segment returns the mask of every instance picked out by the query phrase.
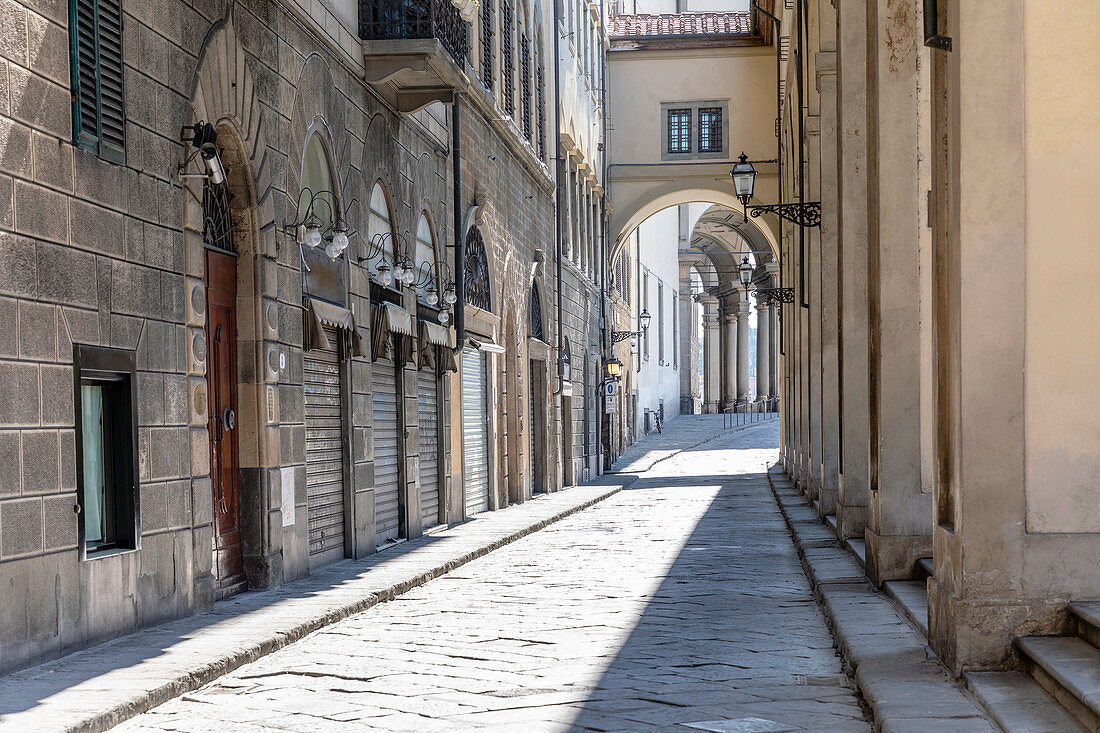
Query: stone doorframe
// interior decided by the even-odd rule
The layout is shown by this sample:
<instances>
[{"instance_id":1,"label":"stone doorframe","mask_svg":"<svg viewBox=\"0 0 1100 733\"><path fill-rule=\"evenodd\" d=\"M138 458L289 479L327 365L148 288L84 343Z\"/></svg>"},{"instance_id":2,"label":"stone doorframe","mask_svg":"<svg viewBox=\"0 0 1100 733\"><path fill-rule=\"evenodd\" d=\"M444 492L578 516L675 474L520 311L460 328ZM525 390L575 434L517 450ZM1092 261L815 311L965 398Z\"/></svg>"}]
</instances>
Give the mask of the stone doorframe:
<instances>
[{"instance_id":1,"label":"stone doorframe","mask_svg":"<svg viewBox=\"0 0 1100 733\"><path fill-rule=\"evenodd\" d=\"M282 581L282 535L271 530L282 526L279 505L272 506L273 484L281 487L278 383L281 351L278 344L279 316L275 271L276 233L272 208L273 189L268 168L261 107L237 37L231 15L211 28L198 61L191 98L192 118L187 123L206 121L215 126L231 193L231 214L235 227L233 244L238 257L238 407L241 522L245 569L251 588L267 588ZM211 554L212 515L207 406L203 220L201 178L182 179L183 205L184 298L187 328L192 486L194 578L197 607L209 607L214 599ZM187 173L201 172L193 161Z\"/></svg>"}]
</instances>

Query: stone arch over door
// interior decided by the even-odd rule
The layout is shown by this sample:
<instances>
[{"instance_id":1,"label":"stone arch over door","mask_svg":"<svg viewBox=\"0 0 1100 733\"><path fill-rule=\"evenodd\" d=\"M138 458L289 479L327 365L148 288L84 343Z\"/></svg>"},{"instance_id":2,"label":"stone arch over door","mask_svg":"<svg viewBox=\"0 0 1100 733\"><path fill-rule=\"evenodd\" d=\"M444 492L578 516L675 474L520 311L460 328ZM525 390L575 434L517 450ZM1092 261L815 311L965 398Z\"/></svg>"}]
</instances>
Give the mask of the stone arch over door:
<instances>
[{"instance_id":1,"label":"stone arch over door","mask_svg":"<svg viewBox=\"0 0 1100 733\"><path fill-rule=\"evenodd\" d=\"M277 245L273 209L273 196L261 107L231 15L210 30L200 54L191 92L192 123L205 120L216 127L229 193L238 284L236 302L237 344L237 413L234 421L239 440L240 515L245 572L251 588L266 588L297 576L283 561L283 536L269 530L282 524L267 515L281 511L269 501L268 469L281 465L279 426L278 373L279 313L276 282L267 280L265 262L275 262ZM206 261L203 237L202 178L183 179L185 290L183 297L186 306L192 475L201 475L208 466L210 441L206 355L211 337L206 332ZM212 510L204 500L212 491L210 478L192 479L193 522L198 536L212 536ZM212 565L204 561L203 539L196 539L195 581L197 593L213 592L214 578ZM186 173L201 172L193 161Z\"/></svg>"}]
</instances>

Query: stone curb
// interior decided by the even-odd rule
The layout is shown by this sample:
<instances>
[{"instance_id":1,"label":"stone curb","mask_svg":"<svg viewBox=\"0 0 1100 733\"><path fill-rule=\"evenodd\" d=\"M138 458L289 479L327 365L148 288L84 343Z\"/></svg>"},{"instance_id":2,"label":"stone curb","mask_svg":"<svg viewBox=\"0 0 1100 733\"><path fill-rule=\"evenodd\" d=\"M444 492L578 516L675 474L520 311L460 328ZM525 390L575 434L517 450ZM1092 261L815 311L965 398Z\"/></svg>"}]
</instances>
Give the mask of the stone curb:
<instances>
[{"instance_id":1,"label":"stone curb","mask_svg":"<svg viewBox=\"0 0 1100 733\"><path fill-rule=\"evenodd\" d=\"M111 728L156 706L194 690L236 669L281 649L320 629L338 622L411 590L489 553L592 506L618 493L638 480L637 476L606 476L577 488L606 486L608 490L481 545L477 548L399 580L380 590L376 590L353 602L343 604L324 613L307 619L248 646L233 650L227 655L191 669L168 682L147 690L139 690L129 699L106 710L86 714L82 719L62 721L53 716L46 720L39 719L23 720L19 713L10 716L0 715L0 731L30 730L57 730L69 733L97 733ZM57 665L63 658L41 666ZM12 675L25 674L29 670L22 670ZM395 555L392 560L401 560L401 555ZM61 727L45 727L57 723ZM2 688L5 677L0 677Z\"/></svg>"},{"instance_id":2,"label":"stone curb","mask_svg":"<svg viewBox=\"0 0 1100 733\"><path fill-rule=\"evenodd\" d=\"M796 489L776 486L775 465L767 470L769 486L785 521L839 651L861 697L872 712L876 732L894 733L948 730L957 733L994 733L999 730L989 719L983 708L948 672L912 625L883 594L874 589L858 562L824 526L807 501Z\"/></svg>"}]
</instances>

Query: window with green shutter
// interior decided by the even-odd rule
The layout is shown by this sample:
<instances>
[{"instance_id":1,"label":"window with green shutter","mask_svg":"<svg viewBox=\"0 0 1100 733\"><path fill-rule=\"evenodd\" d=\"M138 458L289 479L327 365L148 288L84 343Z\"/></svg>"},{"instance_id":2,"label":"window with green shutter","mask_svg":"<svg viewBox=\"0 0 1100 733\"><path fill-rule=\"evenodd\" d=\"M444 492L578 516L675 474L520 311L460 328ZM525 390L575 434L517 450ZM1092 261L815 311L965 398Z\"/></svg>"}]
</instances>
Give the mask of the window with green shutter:
<instances>
[{"instance_id":1,"label":"window with green shutter","mask_svg":"<svg viewBox=\"0 0 1100 733\"><path fill-rule=\"evenodd\" d=\"M110 160L121 163L124 159L124 138L125 120L123 107L122 17L121 0L70 0L70 19L73 121L74 140L80 146Z\"/></svg>"}]
</instances>

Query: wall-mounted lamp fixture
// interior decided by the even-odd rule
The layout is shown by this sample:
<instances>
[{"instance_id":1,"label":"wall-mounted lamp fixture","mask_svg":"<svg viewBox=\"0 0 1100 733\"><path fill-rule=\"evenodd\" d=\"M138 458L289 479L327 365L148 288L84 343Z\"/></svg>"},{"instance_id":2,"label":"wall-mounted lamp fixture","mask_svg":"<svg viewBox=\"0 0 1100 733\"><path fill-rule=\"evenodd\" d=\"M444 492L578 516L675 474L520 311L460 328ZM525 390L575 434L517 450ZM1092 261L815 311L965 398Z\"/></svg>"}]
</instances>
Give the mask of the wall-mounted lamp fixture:
<instances>
[{"instance_id":1,"label":"wall-mounted lamp fixture","mask_svg":"<svg viewBox=\"0 0 1100 733\"><path fill-rule=\"evenodd\" d=\"M821 202L799 202L749 206L748 202L752 199L757 171L743 151L730 173L736 194L748 214L757 219L762 213L773 213L797 225L807 227L819 227L821 222Z\"/></svg>"},{"instance_id":2,"label":"wall-mounted lamp fixture","mask_svg":"<svg viewBox=\"0 0 1100 733\"><path fill-rule=\"evenodd\" d=\"M617 379L621 378L623 371L623 363L616 357L612 356L605 364L605 367L608 378Z\"/></svg>"},{"instance_id":3,"label":"wall-mounted lamp fixture","mask_svg":"<svg viewBox=\"0 0 1100 733\"><path fill-rule=\"evenodd\" d=\"M303 187L300 193L295 219L289 222L283 221L283 232L294 232L296 242L301 246L316 250L321 248L330 259L335 260L346 250L355 232L349 231L345 218L345 213L341 206L335 193L329 190L312 191L309 187ZM353 199L349 207L358 204ZM333 223L326 225L327 220Z\"/></svg>"},{"instance_id":4,"label":"wall-mounted lamp fixture","mask_svg":"<svg viewBox=\"0 0 1100 733\"><path fill-rule=\"evenodd\" d=\"M217 133L212 124L203 121L199 121L193 125L181 128L180 142L189 143L196 149L180 167L180 178L206 178L214 185L222 185L225 181L225 172L216 145ZM197 154L202 159L207 173L201 174L186 174L182 173Z\"/></svg>"},{"instance_id":5,"label":"wall-mounted lamp fixture","mask_svg":"<svg viewBox=\"0 0 1100 733\"><path fill-rule=\"evenodd\" d=\"M628 339L632 339L632 345L634 339L638 336L647 332L652 317L645 307L638 317L640 327L638 331L612 331L611 335L613 344Z\"/></svg>"}]
</instances>

